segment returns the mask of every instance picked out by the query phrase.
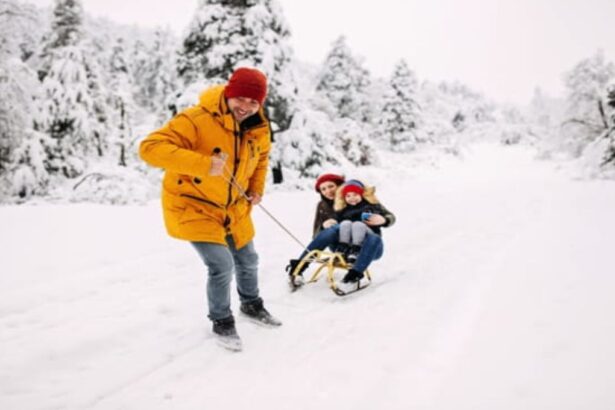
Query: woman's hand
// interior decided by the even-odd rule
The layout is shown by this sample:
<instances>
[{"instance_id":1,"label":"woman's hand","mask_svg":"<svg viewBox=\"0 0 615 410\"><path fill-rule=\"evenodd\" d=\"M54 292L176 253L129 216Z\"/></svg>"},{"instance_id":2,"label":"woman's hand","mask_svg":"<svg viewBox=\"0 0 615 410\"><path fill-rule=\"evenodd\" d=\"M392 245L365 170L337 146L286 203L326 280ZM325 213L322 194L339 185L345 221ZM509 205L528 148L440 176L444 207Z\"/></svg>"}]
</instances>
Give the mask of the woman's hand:
<instances>
[{"instance_id":1,"label":"woman's hand","mask_svg":"<svg viewBox=\"0 0 615 410\"><path fill-rule=\"evenodd\" d=\"M385 224L386 223L386 219L381 215L377 214L372 214L368 219L364 221L367 225L372 226L380 226Z\"/></svg>"},{"instance_id":2,"label":"woman's hand","mask_svg":"<svg viewBox=\"0 0 615 410\"><path fill-rule=\"evenodd\" d=\"M331 218L326 220L325 220L322 225L322 227L326 229L338 223L337 222L335 219Z\"/></svg>"}]
</instances>

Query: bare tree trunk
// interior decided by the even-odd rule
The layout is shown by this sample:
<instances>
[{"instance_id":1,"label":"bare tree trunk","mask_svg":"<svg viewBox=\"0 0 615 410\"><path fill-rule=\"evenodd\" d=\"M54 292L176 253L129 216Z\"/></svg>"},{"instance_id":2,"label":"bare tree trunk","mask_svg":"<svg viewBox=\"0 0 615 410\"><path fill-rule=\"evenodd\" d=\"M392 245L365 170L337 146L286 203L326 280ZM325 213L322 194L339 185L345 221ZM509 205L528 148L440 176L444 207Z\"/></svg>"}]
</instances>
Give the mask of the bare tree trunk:
<instances>
[{"instance_id":1,"label":"bare tree trunk","mask_svg":"<svg viewBox=\"0 0 615 410\"><path fill-rule=\"evenodd\" d=\"M604 128L604 129L608 129L609 128L608 123L606 116L606 115L602 101L603 100L598 100L598 107Z\"/></svg>"}]
</instances>

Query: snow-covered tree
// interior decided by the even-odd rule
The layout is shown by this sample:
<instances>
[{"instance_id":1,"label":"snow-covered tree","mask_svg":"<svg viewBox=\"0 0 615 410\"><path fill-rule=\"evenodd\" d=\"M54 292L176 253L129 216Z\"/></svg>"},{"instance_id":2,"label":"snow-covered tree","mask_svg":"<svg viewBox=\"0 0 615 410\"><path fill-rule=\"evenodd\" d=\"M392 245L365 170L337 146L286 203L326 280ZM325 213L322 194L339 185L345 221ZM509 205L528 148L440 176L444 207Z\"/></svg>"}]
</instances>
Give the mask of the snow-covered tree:
<instances>
[{"instance_id":1,"label":"snow-covered tree","mask_svg":"<svg viewBox=\"0 0 615 410\"><path fill-rule=\"evenodd\" d=\"M607 114L610 120L610 128L615 127L615 82L611 84L607 87L606 99L606 103L607 109L606 107Z\"/></svg>"},{"instance_id":2,"label":"snow-covered tree","mask_svg":"<svg viewBox=\"0 0 615 410\"><path fill-rule=\"evenodd\" d=\"M276 132L282 131L289 128L294 113L298 93L295 75L293 68L294 58L290 42L291 33L280 6L277 0L264 0L256 1L252 0L253 6L248 8L245 15L244 24L248 35L246 46L250 49L248 57L237 65L247 64L261 68L268 77L268 96L266 102L267 112L275 127Z\"/></svg>"},{"instance_id":3,"label":"snow-covered tree","mask_svg":"<svg viewBox=\"0 0 615 410\"><path fill-rule=\"evenodd\" d=\"M33 129L25 129L22 134L21 143L14 152L14 161L7 175L7 179L9 187L9 195L21 198L28 198L34 195L46 194L50 180L50 175L46 167L47 155L45 151L45 146L49 137L45 134Z\"/></svg>"},{"instance_id":4,"label":"snow-covered tree","mask_svg":"<svg viewBox=\"0 0 615 410\"><path fill-rule=\"evenodd\" d=\"M40 21L35 11L31 6L12 1L1 0L0 5L0 197L6 198L17 195L23 197L44 191L49 179L45 167L44 147L41 143L46 137L33 129L34 119L38 114L37 100L39 91L39 83L35 72L23 62L30 56L36 40L38 42L37 26Z\"/></svg>"},{"instance_id":5,"label":"snow-covered tree","mask_svg":"<svg viewBox=\"0 0 615 410\"><path fill-rule=\"evenodd\" d=\"M62 48L77 45L83 38L83 9L81 0L54 0L53 15L51 23L51 31L47 34L40 58L41 63L38 70L39 78L42 81L47 76L51 66L55 51Z\"/></svg>"},{"instance_id":6,"label":"snow-covered tree","mask_svg":"<svg viewBox=\"0 0 615 410\"><path fill-rule=\"evenodd\" d=\"M384 102L380 116L379 125L380 131L384 136L385 140L393 151L406 151L414 149L419 140L417 133L420 119L419 114L419 107L416 100L417 86L418 82L414 74L408 67L407 63L402 59L395 67L392 75L389 81L389 86L383 98Z\"/></svg>"},{"instance_id":7,"label":"snow-covered tree","mask_svg":"<svg viewBox=\"0 0 615 410\"><path fill-rule=\"evenodd\" d=\"M273 154L276 158L280 158L281 165L286 168L297 171L300 177L314 178L331 166L345 162L344 157L339 151L334 140L334 126L328 115L307 105L299 108L294 117L290 128L281 135L274 147L275 152Z\"/></svg>"},{"instance_id":8,"label":"snow-covered tree","mask_svg":"<svg viewBox=\"0 0 615 410\"><path fill-rule=\"evenodd\" d=\"M589 142L609 128L609 122L606 111L607 105L605 91L609 83L615 79L615 65L611 62L606 61L604 54L600 49L591 57L583 60L565 75L565 82L568 92L568 117L564 125L575 129L571 133L574 139Z\"/></svg>"},{"instance_id":9,"label":"snow-covered tree","mask_svg":"<svg viewBox=\"0 0 615 410\"><path fill-rule=\"evenodd\" d=\"M111 155L118 159L117 164L121 166L127 166L127 148L132 132L135 115L135 103L133 97L131 78L123 38L119 37L116 41L112 51L110 65L110 103L111 113L110 128L110 139L111 145L117 147L117 152Z\"/></svg>"},{"instance_id":10,"label":"snow-covered tree","mask_svg":"<svg viewBox=\"0 0 615 410\"><path fill-rule=\"evenodd\" d=\"M546 128L550 127L553 123L549 106L549 102L542 89L536 86L531 100L529 109L530 117L533 123L539 126Z\"/></svg>"},{"instance_id":11,"label":"snow-covered tree","mask_svg":"<svg viewBox=\"0 0 615 410\"><path fill-rule=\"evenodd\" d=\"M70 27L71 23L78 26L82 23L80 2L71 0L56 0L50 42L45 48L45 53L48 63L42 85L43 91L42 114L36 121L40 130L47 133L56 143L46 147L48 158L48 170L53 173L60 173L66 177L74 177L83 172L86 162L86 156L94 154L103 155L106 146L105 133L106 110L99 97L103 94L100 75L97 71L96 62L92 60L81 42L82 27Z\"/></svg>"},{"instance_id":12,"label":"snow-covered tree","mask_svg":"<svg viewBox=\"0 0 615 410\"><path fill-rule=\"evenodd\" d=\"M340 36L333 44L331 49L326 58L318 79L317 90L328 98L335 107L339 116L343 118L350 118L360 122L370 123L370 106L367 91L371 81L369 72L363 67L361 63L352 53L346 42L345 36Z\"/></svg>"},{"instance_id":13,"label":"snow-covered tree","mask_svg":"<svg viewBox=\"0 0 615 410\"><path fill-rule=\"evenodd\" d=\"M241 38L242 18L246 5L241 1L199 0L196 12L190 24L179 53L177 65L179 75L186 86L192 83L208 80L224 82L232 71L237 61L243 58L242 49L237 40Z\"/></svg>"},{"instance_id":14,"label":"snow-covered tree","mask_svg":"<svg viewBox=\"0 0 615 410\"><path fill-rule=\"evenodd\" d=\"M607 86L605 102L605 109L608 120L608 129L604 132L604 136L606 148L605 148L601 163L602 167L610 166L611 167L615 167L615 82Z\"/></svg>"},{"instance_id":15,"label":"snow-covered tree","mask_svg":"<svg viewBox=\"0 0 615 410\"><path fill-rule=\"evenodd\" d=\"M89 154L93 145L90 139L92 135L91 119L94 115L94 103L89 92L87 74L85 68L83 50L76 46L68 46L55 51L51 66L43 83L43 109L42 116L37 119L38 126L52 138L55 143L51 146L47 147L49 160L49 170L54 173L61 173L67 177L75 177L83 171L84 165L84 154Z\"/></svg>"},{"instance_id":16,"label":"snow-covered tree","mask_svg":"<svg viewBox=\"0 0 615 410\"><path fill-rule=\"evenodd\" d=\"M377 162L377 158L374 147L369 132L356 121L348 118L341 118L336 120L336 126L335 141L340 153L353 164L357 166L373 165Z\"/></svg>"},{"instance_id":17,"label":"snow-covered tree","mask_svg":"<svg viewBox=\"0 0 615 410\"><path fill-rule=\"evenodd\" d=\"M27 196L33 193L42 193L46 187L49 179L45 167L45 156L40 154L44 152L42 142L47 137L33 129L34 119L38 112L38 107L35 100L38 92L38 81L36 73L15 57L6 59L6 55L0 57L0 121L0 186L0 191L5 191L9 195Z\"/></svg>"},{"instance_id":18,"label":"snow-covered tree","mask_svg":"<svg viewBox=\"0 0 615 410\"><path fill-rule=\"evenodd\" d=\"M136 42L132 53L130 71L132 76L131 80L136 90L136 98L140 105L158 114L161 120L169 116L167 101L178 88L178 83L176 61L174 57L177 49L175 38L169 30L159 28L155 30L152 44L146 44L140 40Z\"/></svg>"},{"instance_id":19,"label":"snow-covered tree","mask_svg":"<svg viewBox=\"0 0 615 410\"><path fill-rule=\"evenodd\" d=\"M178 63L178 72L186 87L195 82L218 83L226 82L235 68L246 65L258 67L269 77L269 93L266 104L272 120L279 129L286 129L290 125L296 93L295 82L291 68L292 53L289 43L290 32L284 19L278 2L274 0L200 0L197 11L190 25L188 33L183 42Z\"/></svg>"},{"instance_id":20,"label":"snow-covered tree","mask_svg":"<svg viewBox=\"0 0 615 410\"><path fill-rule=\"evenodd\" d=\"M28 60L35 51L38 46L43 35L43 18L36 8L30 4L15 0L0 0L0 53L6 53L19 58L23 61Z\"/></svg>"}]
</instances>

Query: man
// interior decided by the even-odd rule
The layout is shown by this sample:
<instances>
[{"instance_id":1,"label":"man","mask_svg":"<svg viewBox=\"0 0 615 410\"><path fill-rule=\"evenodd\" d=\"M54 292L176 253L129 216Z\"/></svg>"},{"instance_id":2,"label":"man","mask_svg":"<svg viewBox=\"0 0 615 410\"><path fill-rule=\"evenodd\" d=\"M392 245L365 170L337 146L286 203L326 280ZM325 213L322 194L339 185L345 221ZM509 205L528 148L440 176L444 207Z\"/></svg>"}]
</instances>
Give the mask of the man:
<instances>
[{"instance_id":1,"label":"man","mask_svg":"<svg viewBox=\"0 0 615 410\"><path fill-rule=\"evenodd\" d=\"M262 110L267 91L267 80L264 74L253 68L237 68L227 84L209 88L201 95L199 104L180 113L162 128L150 134L140 145L140 157L150 165L165 169L162 187L162 203L166 228L170 236L191 242L208 269L207 293L210 319L213 323L213 331L221 344L232 350L241 350L242 344L235 328L235 322L230 305L230 284L234 270L241 304L240 311L249 318L270 326L278 326L282 323L268 313L259 295L257 271L258 257L253 244L254 228L251 216L252 206L259 203L263 195L270 148L270 126Z\"/></svg>"}]
</instances>

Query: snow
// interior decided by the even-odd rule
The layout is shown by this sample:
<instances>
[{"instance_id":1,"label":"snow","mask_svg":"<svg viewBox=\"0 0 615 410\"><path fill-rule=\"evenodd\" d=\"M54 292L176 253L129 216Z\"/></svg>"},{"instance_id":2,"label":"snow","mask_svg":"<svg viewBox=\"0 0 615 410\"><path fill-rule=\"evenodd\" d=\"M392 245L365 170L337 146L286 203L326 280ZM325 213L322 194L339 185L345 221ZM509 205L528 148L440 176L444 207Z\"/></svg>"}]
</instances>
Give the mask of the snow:
<instances>
[{"instance_id":1,"label":"snow","mask_svg":"<svg viewBox=\"0 0 615 410\"><path fill-rule=\"evenodd\" d=\"M345 298L336 297L322 280L289 294L284 266L301 248L259 209L254 211L258 234L255 242L260 255L260 291L269 310L285 322L280 329L261 328L238 315L238 331L244 342L243 353L224 352L211 337L205 302L205 269L189 245L166 237L157 201L144 206L68 205L29 205L0 207L0 246L3 263L0 284L0 409L353 409L615 409L615 323L611 318L615 307L611 233L615 231L615 182L573 180L552 162L536 161L530 148L481 145L463 151L463 160L419 158L423 166L415 167L418 156L391 154L382 169L364 168L358 176L376 184L378 197L399 217L396 225L384 231L385 255L371 267L375 281L369 289ZM298 237L308 240L316 197L312 190L292 192L271 190L262 204Z\"/></svg>"}]
</instances>

